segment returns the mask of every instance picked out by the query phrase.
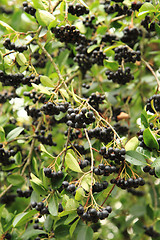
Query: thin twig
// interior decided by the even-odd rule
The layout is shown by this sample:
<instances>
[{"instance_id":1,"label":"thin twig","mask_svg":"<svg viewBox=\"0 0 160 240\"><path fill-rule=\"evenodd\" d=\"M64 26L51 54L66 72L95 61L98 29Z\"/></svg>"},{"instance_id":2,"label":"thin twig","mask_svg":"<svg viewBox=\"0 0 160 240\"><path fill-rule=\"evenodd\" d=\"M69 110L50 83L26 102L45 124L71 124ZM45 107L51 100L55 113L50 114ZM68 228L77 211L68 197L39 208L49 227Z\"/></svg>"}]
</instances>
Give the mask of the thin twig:
<instances>
[{"instance_id":1,"label":"thin twig","mask_svg":"<svg viewBox=\"0 0 160 240\"><path fill-rule=\"evenodd\" d=\"M35 137L32 141L30 150L28 155L28 159L23 168L22 171L21 175L23 176L26 169L30 164L32 158L32 154L33 152L36 139ZM43 117L41 117L41 118L36 129L37 132L40 128L43 120Z\"/></svg>"},{"instance_id":2,"label":"thin twig","mask_svg":"<svg viewBox=\"0 0 160 240\"><path fill-rule=\"evenodd\" d=\"M57 2L53 8L52 11L53 13L57 7L62 1L63 0L61 0L57 1Z\"/></svg>"},{"instance_id":3,"label":"thin twig","mask_svg":"<svg viewBox=\"0 0 160 240\"><path fill-rule=\"evenodd\" d=\"M14 185L10 184L0 195L0 200L2 197L2 196L6 194L8 190L9 191L12 187Z\"/></svg>"},{"instance_id":4,"label":"thin twig","mask_svg":"<svg viewBox=\"0 0 160 240\"><path fill-rule=\"evenodd\" d=\"M92 147L88 134L87 129L84 129L87 140L89 145L91 157L91 184L90 191L92 196L92 192L93 178L93 174L94 160L93 152Z\"/></svg>"},{"instance_id":5,"label":"thin twig","mask_svg":"<svg viewBox=\"0 0 160 240\"><path fill-rule=\"evenodd\" d=\"M67 151L68 144L70 135L71 127L69 127L68 130L67 141L66 142L65 149L62 162L62 167L60 168L63 168L64 164L65 158Z\"/></svg>"},{"instance_id":6,"label":"thin twig","mask_svg":"<svg viewBox=\"0 0 160 240\"><path fill-rule=\"evenodd\" d=\"M147 67L151 72L155 78L157 82L157 86L158 84L157 89L159 92L160 90L160 82L156 74L148 62L146 62L142 57L142 60Z\"/></svg>"}]
</instances>

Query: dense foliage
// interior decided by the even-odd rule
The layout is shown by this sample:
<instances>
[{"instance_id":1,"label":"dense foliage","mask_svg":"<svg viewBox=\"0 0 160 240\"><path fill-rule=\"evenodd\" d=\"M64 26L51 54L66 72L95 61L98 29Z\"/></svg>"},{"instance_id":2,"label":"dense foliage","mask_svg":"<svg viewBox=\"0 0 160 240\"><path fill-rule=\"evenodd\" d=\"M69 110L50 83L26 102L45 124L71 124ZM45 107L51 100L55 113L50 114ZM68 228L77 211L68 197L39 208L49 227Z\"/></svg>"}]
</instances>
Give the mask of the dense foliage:
<instances>
[{"instance_id":1,"label":"dense foliage","mask_svg":"<svg viewBox=\"0 0 160 240\"><path fill-rule=\"evenodd\" d=\"M159 79L160 53L160 1L101 0L90 1L44 0L34 0L26 2L18 0L13 1L1 0L0 13L0 148L0 239L23 240L55 239L94 240L114 239L124 240L135 240L160 239L160 215L159 204L160 190L159 186L160 168L160 83Z\"/></svg>"}]
</instances>

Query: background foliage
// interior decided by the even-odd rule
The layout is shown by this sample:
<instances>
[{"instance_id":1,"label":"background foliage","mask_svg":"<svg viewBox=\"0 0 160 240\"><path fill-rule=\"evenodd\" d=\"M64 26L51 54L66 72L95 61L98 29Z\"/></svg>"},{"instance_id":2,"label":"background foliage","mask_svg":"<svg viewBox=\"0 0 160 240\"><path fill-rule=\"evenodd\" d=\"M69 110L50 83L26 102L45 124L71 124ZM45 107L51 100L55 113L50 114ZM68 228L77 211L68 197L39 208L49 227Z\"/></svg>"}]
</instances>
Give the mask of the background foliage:
<instances>
[{"instance_id":1,"label":"background foliage","mask_svg":"<svg viewBox=\"0 0 160 240\"><path fill-rule=\"evenodd\" d=\"M159 181L160 171L160 159L159 152L160 146L159 129L160 95L159 69L160 61L159 55L160 51L160 1L103 1L58 1L36 0L25 2L17 0L13 1L1 0L0 7L0 136L0 231L1 239L83 239L116 239L135 240L160 239ZM83 7L83 12L78 14L68 9L79 4ZM100 216L108 206L107 215L99 220ZM87 219L79 212L79 208L88 214ZM128 179L133 182L129 187ZM70 188L66 189L65 184L69 184ZM99 183L98 188L94 186Z\"/></svg>"}]
</instances>

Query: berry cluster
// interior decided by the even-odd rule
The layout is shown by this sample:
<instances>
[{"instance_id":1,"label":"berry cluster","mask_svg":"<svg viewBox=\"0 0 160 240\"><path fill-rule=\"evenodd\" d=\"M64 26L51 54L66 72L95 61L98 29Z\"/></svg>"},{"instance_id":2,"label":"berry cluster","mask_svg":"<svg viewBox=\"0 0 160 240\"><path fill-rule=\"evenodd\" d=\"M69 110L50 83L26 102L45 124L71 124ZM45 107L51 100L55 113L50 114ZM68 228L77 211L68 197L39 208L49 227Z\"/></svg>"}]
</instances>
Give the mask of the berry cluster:
<instances>
[{"instance_id":1,"label":"berry cluster","mask_svg":"<svg viewBox=\"0 0 160 240\"><path fill-rule=\"evenodd\" d=\"M141 38L142 34L142 30L137 28L138 27L128 28L130 27L125 27L123 30L123 36L121 37L121 41L125 43L131 47L133 48L133 46L137 43L139 35Z\"/></svg>"},{"instance_id":2,"label":"berry cluster","mask_svg":"<svg viewBox=\"0 0 160 240\"><path fill-rule=\"evenodd\" d=\"M88 27L95 30L96 29L94 24L92 23L95 19L95 16L93 15L89 17L87 16L83 21L83 23L85 27Z\"/></svg>"},{"instance_id":3,"label":"berry cluster","mask_svg":"<svg viewBox=\"0 0 160 240\"><path fill-rule=\"evenodd\" d=\"M76 188L75 184L69 184L69 182L67 181L63 181L62 184L63 189L64 189L69 193L71 193L74 197L76 193Z\"/></svg>"},{"instance_id":4,"label":"berry cluster","mask_svg":"<svg viewBox=\"0 0 160 240\"><path fill-rule=\"evenodd\" d=\"M112 129L110 127L106 128L103 127L103 128L98 127L94 129L90 129L88 132L89 137L92 138L96 138L100 140L100 141L105 143L106 144L112 141L112 140L114 136Z\"/></svg>"},{"instance_id":5,"label":"berry cluster","mask_svg":"<svg viewBox=\"0 0 160 240\"><path fill-rule=\"evenodd\" d=\"M46 100L45 96L41 95L43 94L38 93L34 90L31 91L33 92L25 92L27 91L23 92L23 95L29 97L31 100L32 98L33 103L39 102L44 103Z\"/></svg>"},{"instance_id":6,"label":"berry cluster","mask_svg":"<svg viewBox=\"0 0 160 240\"><path fill-rule=\"evenodd\" d=\"M114 165L109 166L111 165L104 165L102 162L101 165L100 163L96 169L94 166L94 173L97 175L101 175L108 176L113 173L115 173L120 169Z\"/></svg>"},{"instance_id":7,"label":"berry cluster","mask_svg":"<svg viewBox=\"0 0 160 240\"><path fill-rule=\"evenodd\" d=\"M7 9L3 6L0 6L0 13L4 13L8 15L13 13L13 10L11 9Z\"/></svg>"},{"instance_id":8,"label":"berry cluster","mask_svg":"<svg viewBox=\"0 0 160 240\"><path fill-rule=\"evenodd\" d=\"M63 172L59 170L58 172L52 171L52 169L50 168L44 168L43 170L45 175L47 178L51 178L53 180L58 179L59 180L63 178L64 177L64 173Z\"/></svg>"},{"instance_id":9,"label":"berry cluster","mask_svg":"<svg viewBox=\"0 0 160 240\"><path fill-rule=\"evenodd\" d=\"M70 43L80 43L86 41L86 37L84 35L80 34L80 31L76 29L77 28L73 25L69 26L71 25L64 25L66 26L57 27L59 26L52 28L51 29L52 33L54 33L56 38L61 42Z\"/></svg>"},{"instance_id":10,"label":"berry cluster","mask_svg":"<svg viewBox=\"0 0 160 240\"><path fill-rule=\"evenodd\" d=\"M141 191L130 188L130 189L127 190L127 192L128 192L135 196L140 197L144 196L145 194L145 192L143 191Z\"/></svg>"},{"instance_id":11,"label":"berry cluster","mask_svg":"<svg viewBox=\"0 0 160 240\"><path fill-rule=\"evenodd\" d=\"M29 198L31 196L33 189L30 185L29 188L29 189L24 191L19 188L17 190L18 197L22 197Z\"/></svg>"},{"instance_id":12,"label":"berry cluster","mask_svg":"<svg viewBox=\"0 0 160 240\"><path fill-rule=\"evenodd\" d=\"M76 49L77 53L73 60L78 63L79 66L83 74L85 74L87 70L88 70L93 66L91 65L96 64L100 66L103 66L103 60L107 58L104 52L98 48L95 49L91 52L89 53L87 52L88 48L93 44L91 41L87 47L83 44L80 44Z\"/></svg>"},{"instance_id":13,"label":"berry cluster","mask_svg":"<svg viewBox=\"0 0 160 240\"><path fill-rule=\"evenodd\" d=\"M69 137L70 141L72 141L79 138L80 130L75 130L74 132L72 128L70 131L70 136ZM67 129L64 133L65 136L68 136L68 131Z\"/></svg>"},{"instance_id":14,"label":"berry cluster","mask_svg":"<svg viewBox=\"0 0 160 240\"><path fill-rule=\"evenodd\" d=\"M92 187L92 189L93 193L98 192L100 192L104 190L108 187L108 182L106 181L101 182L103 183L95 182L95 183Z\"/></svg>"},{"instance_id":15,"label":"berry cluster","mask_svg":"<svg viewBox=\"0 0 160 240\"><path fill-rule=\"evenodd\" d=\"M114 34L110 34L107 32L106 34L102 36L102 38L101 42L103 42L107 43L107 42L111 44L111 45L116 41L118 41L118 37Z\"/></svg>"},{"instance_id":16,"label":"berry cluster","mask_svg":"<svg viewBox=\"0 0 160 240\"><path fill-rule=\"evenodd\" d=\"M54 142L53 142L52 138L52 134L50 133L45 137L46 130L45 132L45 130L41 130L39 133L39 131L35 131L36 137L40 143L41 142L43 144L51 146L55 146L58 145Z\"/></svg>"},{"instance_id":17,"label":"berry cluster","mask_svg":"<svg viewBox=\"0 0 160 240\"><path fill-rule=\"evenodd\" d=\"M80 164L80 168L83 169L88 166L90 165L90 160L89 162L86 158L85 160L81 160L79 166Z\"/></svg>"},{"instance_id":18,"label":"berry cluster","mask_svg":"<svg viewBox=\"0 0 160 240\"><path fill-rule=\"evenodd\" d=\"M44 204L45 203L41 202L36 203L38 202L32 202L31 204L32 208L34 208L38 211L39 211L41 215L48 214L49 214L48 207L44 206Z\"/></svg>"},{"instance_id":19,"label":"berry cluster","mask_svg":"<svg viewBox=\"0 0 160 240\"><path fill-rule=\"evenodd\" d=\"M40 55L38 51L35 52L31 55L35 58L36 62L33 62L33 65L34 67L45 68L47 62L47 58L42 52Z\"/></svg>"},{"instance_id":20,"label":"berry cluster","mask_svg":"<svg viewBox=\"0 0 160 240\"><path fill-rule=\"evenodd\" d=\"M115 72L107 70L105 74L107 75L108 80L112 80L115 83L121 84L123 85L129 82L134 79L134 76L129 72L131 71L130 67L126 67L124 70L121 68L117 68L119 69Z\"/></svg>"},{"instance_id":21,"label":"berry cluster","mask_svg":"<svg viewBox=\"0 0 160 240\"><path fill-rule=\"evenodd\" d=\"M126 152L124 148L121 149L117 148L114 149L113 147L109 147L107 151L106 147L101 147L100 151L99 152L105 159L109 159L113 161L117 164L121 164L119 163L122 162L125 160L125 156Z\"/></svg>"},{"instance_id":22,"label":"berry cluster","mask_svg":"<svg viewBox=\"0 0 160 240\"><path fill-rule=\"evenodd\" d=\"M148 226L144 226L145 233L144 231L144 233L149 236L155 238L156 238L160 237L160 233L156 232L153 228L153 226L147 227Z\"/></svg>"},{"instance_id":23,"label":"berry cluster","mask_svg":"<svg viewBox=\"0 0 160 240\"><path fill-rule=\"evenodd\" d=\"M99 94L93 93L89 96L88 102L92 107L98 111L99 111L99 105L102 104L103 104L103 102L105 99L105 95L100 96L102 95Z\"/></svg>"},{"instance_id":24,"label":"berry cluster","mask_svg":"<svg viewBox=\"0 0 160 240\"><path fill-rule=\"evenodd\" d=\"M160 112L160 94L156 94L158 95L154 95L147 100L146 111L150 111L151 113L155 113L155 110L158 111L156 112ZM153 105L155 109L156 110L153 109L152 106L151 102L153 101Z\"/></svg>"},{"instance_id":25,"label":"berry cluster","mask_svg":"<svg viewBox=\"0 0 160 240\"><path fill-rule=\"evenodd\" d=\"M127 134L128 134L129 128L127 126L123 126L118 123L115 123L117 124L113 124L115 125L113 126L116 131L116 133L117 131L119 135L123 135L123 136Z\"/></svg>"},{"instance_id":26,"label":"berry cluster","mask_svg":"<svg viewBox=\"0 0 160 240\"><path fill-rule=\"evenodd\" d=\"M134 188L138 188L139 186L143 186L145 183L144 179L140 177L139 178L133 179L134 178L129 178L126 180L123 178L117 179L119 180L115 179L111 179L110 182L112 184L116 184L116 186L122 189L129 189L133 187Z\"/></svg>"},{"instance_id":27,"label":"berry cluster","mask_svg":"<svg viewBox=\"0 0 160 240\"><path fill-rule=\"evenodd\" d=\"M83 145L80 145L76 143L74 143L72 149L75 150L76 148L76 152L79 153L80 156L86 154L86 151Z\"/></svg>"},{"instance_id":28,"label":"berry cluster","mask_svg":"<svg viewBox=\"0 0 160 240\"><path fill-rule=\"evenodd\" d=\"M153 175L157 178L158 178L155 171L155 167L153 168L152 168L148 165L144 167L143 166L143 171L146 173L148 173L153 176Z\"/></svg>"},{"instance_id":29,"label":"berry cluster","mask_svg":"<svg viewBox=\"0 0 160 240\"><path fill-rule=\"evenodd\" d=\"M43 111L45 115L51 115L49 116L56 115L57 115L61 112L65 113L67 110L69 106L68 102L62 103L58 103L56 104L52 102L49 102L45 104L41 107L41 111Z\"/></svg>"},{"instance_id":30,"label":"berry cluster","mask_svg":"<svg viewBox=\"0 0 160 240\"><path fill-rule=\"evenodd\" d=\"M151 20L150 16L146 15L148 16L145 16L145 19L141 21L141 25L148 31L146 32L151 32L155 31L155 21L150 22L152 21Z\"/></svg>"},{"instance_id":31,"label":"berry cluster","mask_svg":"<svg viewBox=\"0 0 160 240\"><path fill-rule=\"evenodd\" d=\"M71 127L76 128L86 128L86 125L90 124L94 122L95 122L95 117L92 111L90 111L88 112L86 108L82 108L81 110L77 108L76 109L70 108L68 108L67 115L67 122L66 124Z\"/></svg>"},{"instance_id":32,"label":"berry cluster","mask_svg":"<svg viewBox=\"0 0 160 240\"><path fill-rule=\"evenodd\" d=\"M94 223L98 222L99 219L102 220L108 217L111 212L112 212L112 208L109 206L108 206L104 208L99 211L98 211L94 208L88 208L86 212L85 211L83 206L79 206L77 209L77 213L81 218L82 220L87 222L90 221Z\"/></svg>"},{"instance_id":33,"label":"berry cluster","mask_svg":"<svg viewBox=\"0 0 160 240\"><path fill-rule=\"evenodd\" d=\"M0 202L2 204L10 205L11 204L14 202L17 195L15 194L9 193L7 193L1 197Z\"/></svg>"},{"instance_id":34,"label":"berry cluster","mask_svg":"<svg viewBox=\"0 0 160 240\"><path fill-rule=\"evenodd\" d=\"M86 7L78 3L74 6L74 5L70 3L68 7L68 13L71 13L73 15L79 16L78 17L82 15L87 14L90 12L88 11L90 10L86 9Z\"/></svg>"},{"instance_id":35,"label":"berry cluster","mask_svg":"<svg viewBox=\"0 0 160 240\"><path fill-rule=\"evenodd\" d=\"M11 93L9 94L6 90L4 93L0 94L0 103L5 103L6 101L16 97L18 97L15 93Z\"/></svg>"},{"instance_id":36,"label":"berry cluster","mask_svg":"<svg viewBox=\"0 0 160 240\"><path fill-rule=\"evenodd\" d=\"M2 82L2 85L5 86L14 86L16 88L20 86L20 84L31 86L32 86L31 83L39 84L40 82L40 76L36 77L33 75L28 76L24 77L24 75L22 73L12 74L11 73L9 74L4 73L1 69L0 71L0 82Z\"/></svg>"},{"instance_id":37,"label":"berry cluster","mask_svg":"<svg viewBox=\"0 0 160 240\"><path fill-rule=\"evenodd\" d=\"M104 8L105 12L109 14L117 12L117 15L115 16L128 15L126 16L131 16L132 12L132 9L129 9L127 5L120 6L119 4L109 5L111 4L107 2L107 4L105 4Z\"/></svg>"},{"instance_id":38,"label":"berry cluster","mask_svg":"<svg viewBox=\"0 0 160 240\"><path fill-rule=\"evenodd\" d=\"M141 59L141 52L139 51L131 51L125 46L121 46L119 47L118 47L114 49L115 55L114 59L118 61L119 64L123 63L122 62L123 59L124 61L125 62L130 62L135 63L136 61L140 61Z\"/></svg>"},{"instance_id":39,"label":"berry cluster","mask_svg":"<svg viewBox=\"0 0 160 240\"><path fill-rule=\"evenodd\" d=\"M27 113L27 115L33 117L31 118L37 119L42 116L42 114L40 110L41 109L37 109L33 107L31 108L30 109L28 105L26 106L24 107L26 108L24 108Z\"/></svg>"},{"instance_id":40,"label":"berry cluster","mask_svg":"<svg viewBox=\"0 0 160 240\"><path fill-rule=\"evenodd\" d=\"M1 162L3 166L5 166L15 163L15 160L14 159L10 159L10 157L15 155L16 154L14 150L6 150L3 148L3 144L0 143L0 164Z\"/></svg>"},{"instance_id":41,"label":"berry cluster","mask_svg":"<svg viewBox=\"0 0 160 240\"><path fill-rule=\"evenodd\" d=\"M38 85L39 83L40 85L40 76L35 77L35 75L31 74L33 75L23 77L22 82L20 82L24 85L32 86L31 82L32 83L34 83Z\"/></svg>"},{"instance_id":42,"label":"berry cluster","mask_svg":"<svg viewBox=\"0 0 160 240\"><path fill-rule=\"evenodd\" d=\"M132 2L131 7L133 11L138 11L141 7L141 6L144 4L139 1L135 2Z\"/></svg>"},{"instance_id":43,"label":"berry cluster","mask_svg":"<svg viewBox=\"0 0 160 240\"><path fill-rule=\"evenodd\" d=\"M29 5L28 4L26 1L24 2L23 3L23 10L27 13L35 17L36 11L36 9Z\"/></svg>"},{"instance_id":44,"label":"berry cluster","mask_svg":"<svg viewBox=\"0 0 160 240\"><path fill-rule=\"evenodd\" d=\"M7 232L4 237L4 239L11 240L12 239L12 235L11 234Z\"/></svg>"},{"instance_id":45,"label":"berry cluster","mask_svg":"<svg viewBox=\"0 0 160 240\"><path fill-rule=\"evenodd\" d=\"M138 139L140 142L139 146L140 144L140 147L145 148L151 150L151 148L146 146L143 139L143 134L144 130L140 130L138 134L139 136L138 135ZM158 138L157 141L159 145L159 149L160 147L160 138Z\"/></svg>"},{"instance_id":46,"label":"berry cluster","mask_svg":"<svg viewBox=\"0 0 160 240\"><path fill-rule=\"evenodd\" d=\"M2 82L2 85L5 86L14 86L16 88L19 86L22 81L22 80L24 76L22 73L12 74L5 74L1 69L0 72L0 82Z\"/></svg>"},{"instance_id":47,"label":"berry cluster","mask_svg":"<svg viewBox=\"0 0 160 240\"><path fill-rule=\"evenodd\" d=\"M11 40L8 38L6 38L3 44L4 47L9 50L14 50L20 52L22 52L28 49L27 45L15 45L15 43L11 43Z\"/></svg>"},{"instance_id":48,"label":"berry cluster","mask_svg":"<svg viewBox=\"0 0 160 240\"><path fill-rule=\"evenodd\" d=\"M82 86L84 88L89 89L90 87L91 86L85 83L83 83Z\"/></svg>"}]
</instances>

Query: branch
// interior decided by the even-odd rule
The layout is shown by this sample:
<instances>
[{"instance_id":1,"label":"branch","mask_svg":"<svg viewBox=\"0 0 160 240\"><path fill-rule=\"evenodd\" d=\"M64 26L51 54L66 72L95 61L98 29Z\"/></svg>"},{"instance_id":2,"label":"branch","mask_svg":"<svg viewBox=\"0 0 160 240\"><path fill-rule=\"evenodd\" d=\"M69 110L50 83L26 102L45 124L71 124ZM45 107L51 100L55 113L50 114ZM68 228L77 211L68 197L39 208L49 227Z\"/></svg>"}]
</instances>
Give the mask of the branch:
<instances>
[{"instance_id":1,"label":"branch","mask_svg":"<svg viewBox=\"0 0 160 240\"><path fill-rule=\"evenodd\" d=\"M88 134L87 129L84 129L87 140L89 145L91 157L91 185L90 192L91 190L91 195L92 197L92 192L93 178L93 174L94 160L93 152L92 147Z\"/></svg>"},{"instance_id":2,"label":"branch","mask_svg":"<svg viewBox=\"0 0 160 240\"><path fill-rule=\"evenodd\" d=\"M23 176L26 169L30 164L32 156L32 154L33 152L36 139L35 137L32 141L31 147L28 155L28 159L23 168L22 171L21 175ZM40 128L43 120L43 117L41 117L41 118L36 129L37 132Z\"/></svg>"},{"instance_id":3,"label":"branch","mask_svg":"<svg viewBox=\"0 0 160 240\"><path fill-rule=\"evenodd\" d=\"M158 91L160 91L160 82L156 74L148 62L146 62L142 57L142 60L147 67L151 72L155 78L157 82L158 87L157 88Z\"/></svg>"},{"instance_id":4,"label":"branch","mask_svg":"<svg viewBox=\"0 0 160 240\"><path fill-rule=\"evenodd\" d=\"M67 153L67 149L70 135L71 127L69 127L68 130L67 141L66 142L65 149L62 162L62 169L64 164L66 153Z\"/></svg>"},{"instance_id":5,"label":"branch","mask_svg":"<svg viewBox=\"0 0 160 240\"><path fill-rule=\"evenodd\" d=\"M2 196L6 194L8 190L9 191L12 187L14 185L10 184L0 195L0 200L2 197Z\"/></svg>"}]
</instances>

